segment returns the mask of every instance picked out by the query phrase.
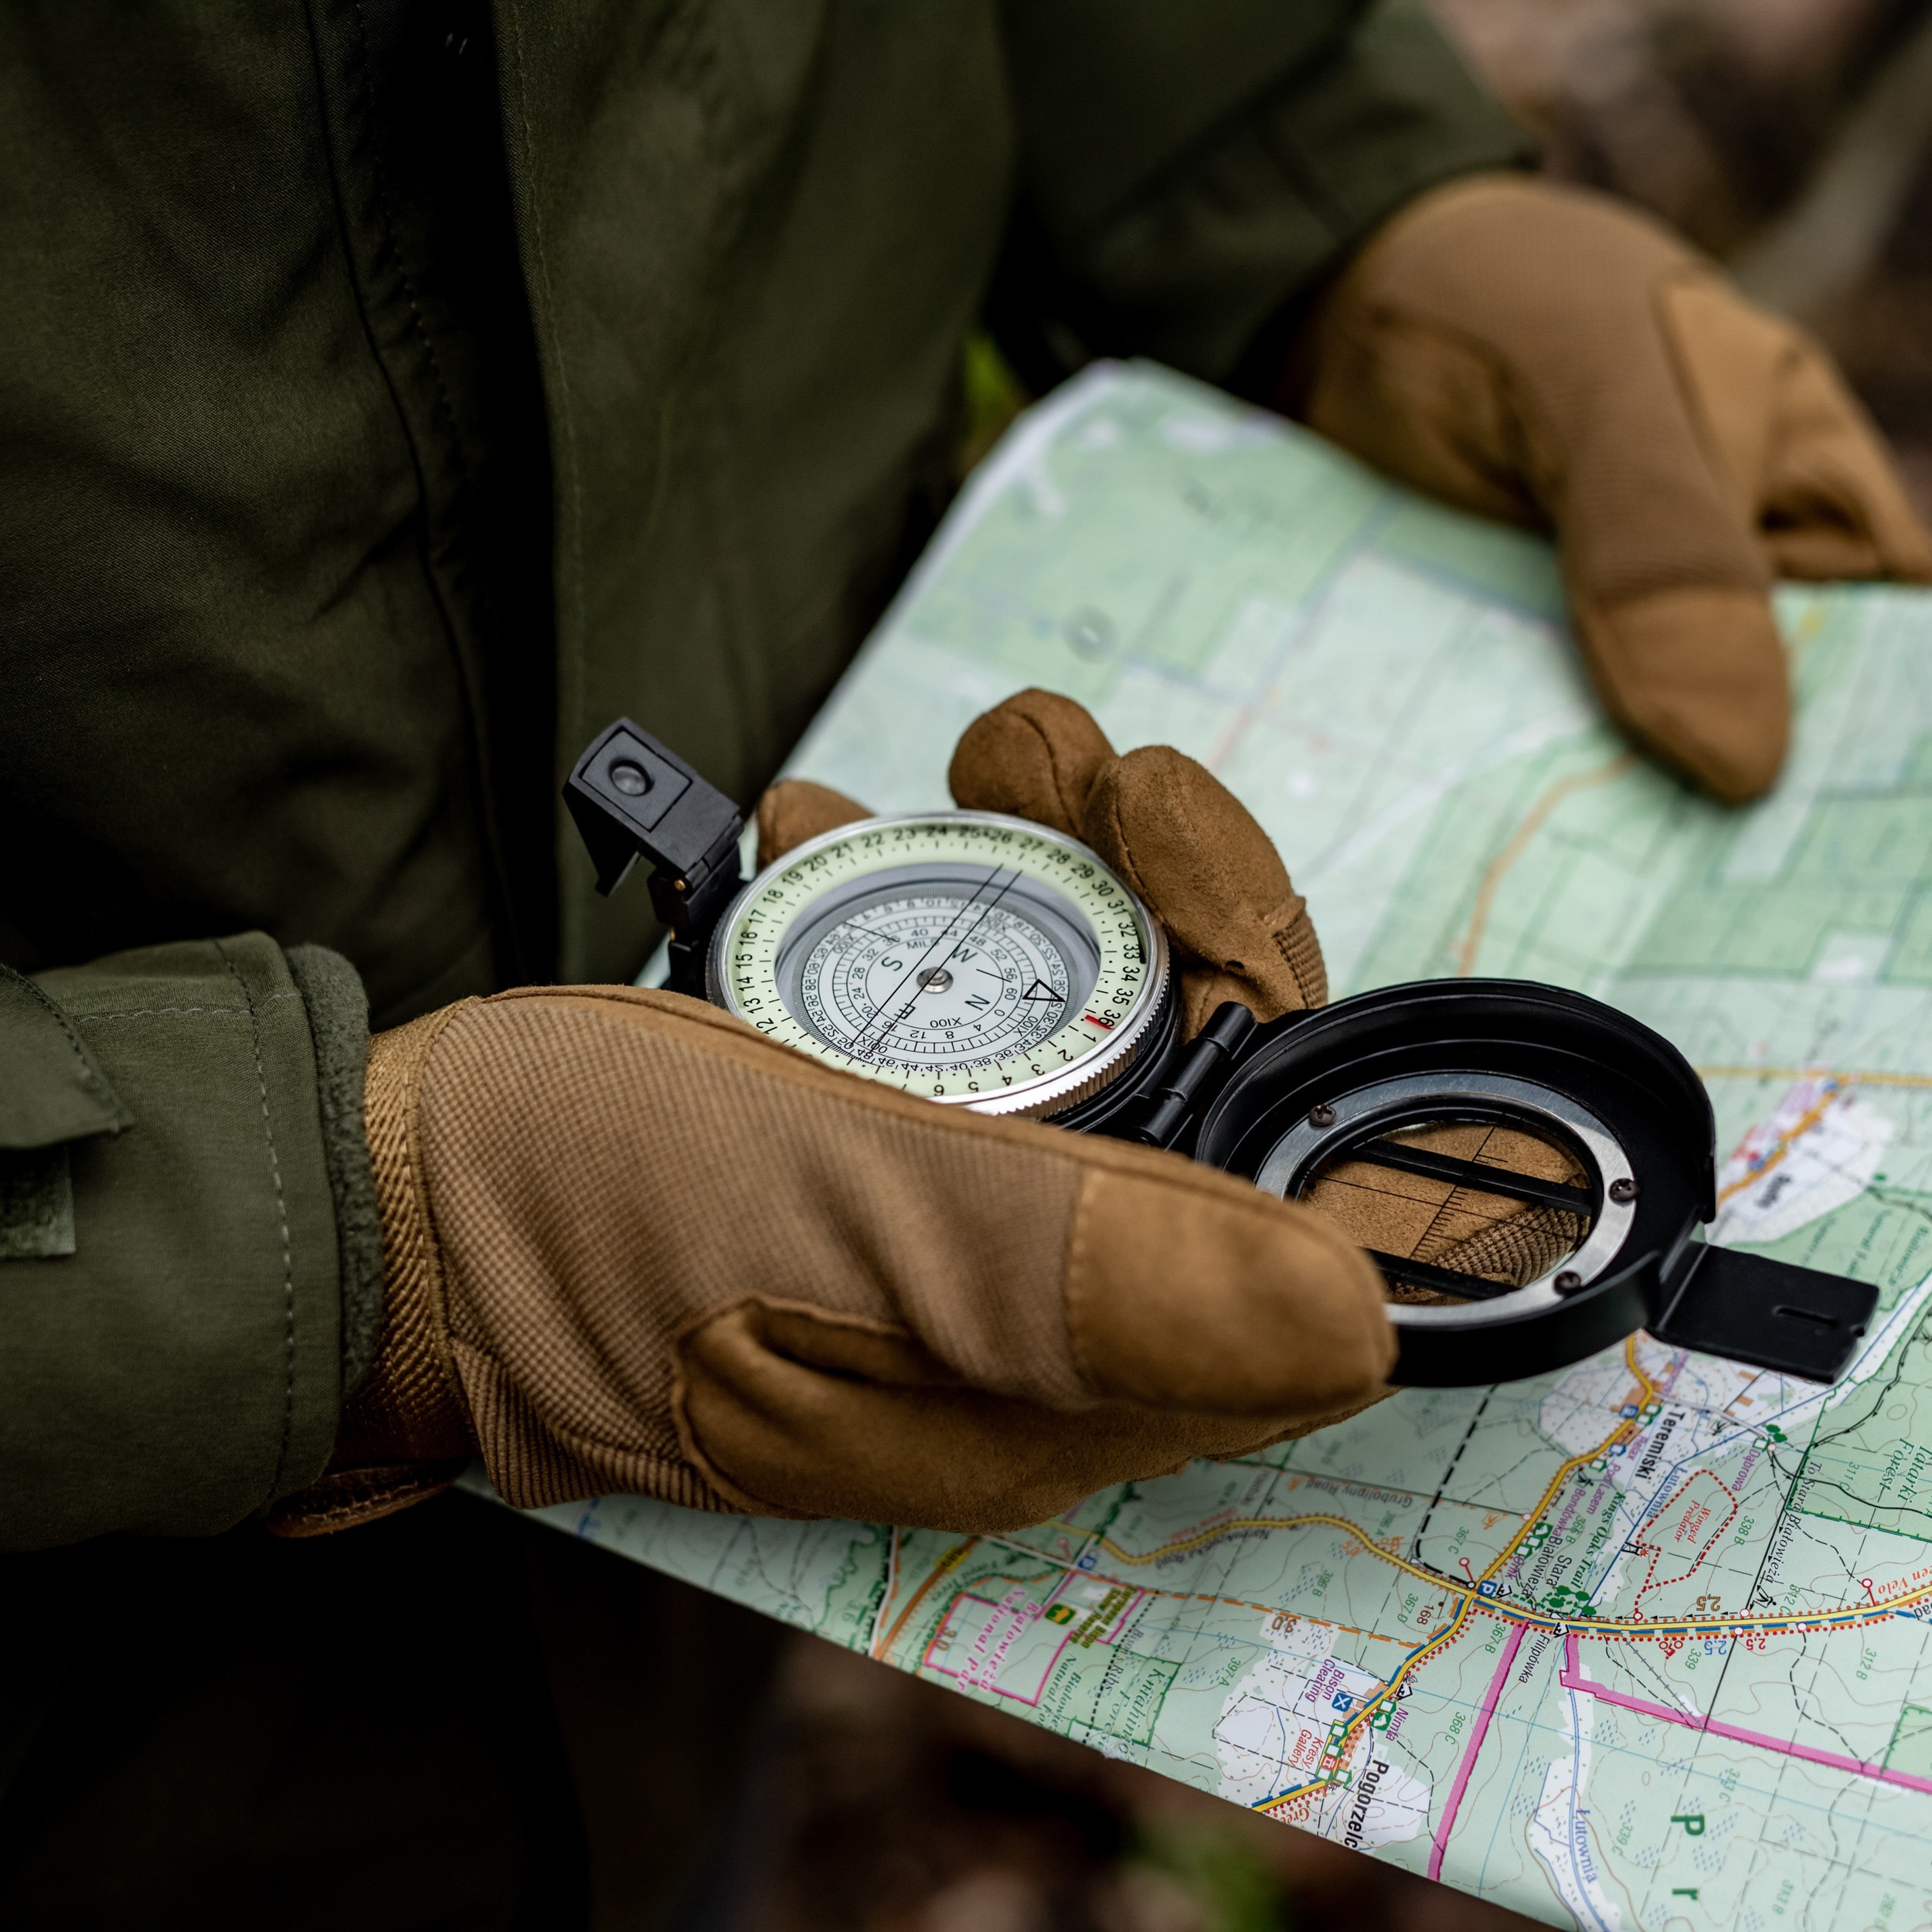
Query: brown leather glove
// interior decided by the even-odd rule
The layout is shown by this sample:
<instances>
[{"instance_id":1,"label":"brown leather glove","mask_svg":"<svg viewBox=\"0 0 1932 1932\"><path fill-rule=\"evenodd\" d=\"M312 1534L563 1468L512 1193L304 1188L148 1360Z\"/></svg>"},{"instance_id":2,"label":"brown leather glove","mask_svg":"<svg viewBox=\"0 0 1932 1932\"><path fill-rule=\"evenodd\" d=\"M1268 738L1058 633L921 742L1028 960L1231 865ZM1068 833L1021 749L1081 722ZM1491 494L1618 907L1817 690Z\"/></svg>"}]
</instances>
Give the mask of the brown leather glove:
<instances>
[{"instance_id":1,"label":"brown leather glove","mask_svg":"<svg viewBox=\"0 0 1932 1932\"><path fill-rule=\"evenodd\" d=\"M1482 514L1556 529L1582 652L1605 709L1636 741L1723 801L1748 801L1771 784L1784 756L1790 718L1784 658L1766 600L1772 577L1932 579L1932 543L1912 512L1879 437L1820 349L1794 328L1744 303L1707 262L1655 223L1602 196L1521 177L1479 175L1422 196L1379 230L1339 280L1304 332L1279 400L1318 430L1398 478Z\"/></svg>"},{"instance_id":2,"label":"brown leather glove","mask_svg":"<svg viewBox=\"0 0 1932 1932\"><path fill-rule=\"evenodd\" d=\"M528 988L437 1012L372 1041L366 1105L387 1263L386 1324L376 1363L347 1406L335 1474L284 1520L285 1529L333 1527L414 1498L474 1447L506 1500L527 1507L615 1490L750 1513L852 1515L964 1530L1006 1529L1049 1517L1097 1488L1295 1434L1380 1394L1394 1352L1376 1270L1326 1219L1176 1156L1029 1123L987 1120L828 1068L693 999L625 988ZM1023 801L1086 828L1187 949L1189 1006L1225 982L1271 1012L1320 995L1320 951L1278 857L1243 809L1201 767L1170 751L1115 757L1079 707L1032 693L970 730L954 767L959 794L981 805ZM821 788L779 787L760 813L767 838L788 844L858 811Z\"/></svg>"},{"instance_id":3,"label":"brown leather glove","mask_svg":"<svg viewBox=\"0 0 1932 1932\"><path fill-rule=\"evenodd\" d=\"M1240 1000L1263 1020L1326 1003L1325 964L1306 906L1265 832L1206 768L1169 747L1146 747L1117 756L1091 716L1076 702L1040 690L1025 691L976 719L961 737L948 771L950 788L961 808L1008 812L1053 826L1089 844L1142 899L1168 933L1180 973L1185 1032L1191 1036L1225 1001Z\"/></svg>"}]
</instances>

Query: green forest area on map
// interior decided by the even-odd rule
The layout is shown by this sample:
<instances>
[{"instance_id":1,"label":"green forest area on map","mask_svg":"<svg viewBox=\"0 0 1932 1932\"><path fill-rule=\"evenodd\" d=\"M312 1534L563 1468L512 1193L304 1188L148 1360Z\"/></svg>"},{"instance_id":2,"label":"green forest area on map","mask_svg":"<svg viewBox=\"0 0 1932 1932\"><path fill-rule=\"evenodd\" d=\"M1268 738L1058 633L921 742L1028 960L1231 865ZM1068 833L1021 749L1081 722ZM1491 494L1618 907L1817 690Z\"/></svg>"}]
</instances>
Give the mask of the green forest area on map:
<instances>
[{"instance_id":1,"label":"green forest area on map","mask_svg":"<svg viewBox=\"0 0 1932 1932\"><path fill-rule=\"evenodd\" d=\"M546 1512L564 1529L1103 1750L1559 1925L1891 1932L1932 1923L1932 595L1871 587L1780 591L1801 716L1789 768L1770 798L1744 812L1702 801L1636 756L1600 719L1563 629L1560 580L1546 544L1422 503L1293 428L1157 368L1100 365L1022 417L975 476L913 579L797 753L791 767L888 811L939 805L951 746L972 716L1028 683L1087 702L1117 744L1170 742L1207 762L1262 820L1311 903L1338 995L1406 979L1475 975L1549 980L1613 1002L1668 1036L1699 1068L1718 1115L1720 1209L1711 1238L1878 1283L1880 1312L1848 1376L1831 1389L1634 1338L1564 1372L1480 1389L1404 1393L1345 1423L1253 1458L1102 1492L1060 1521L1006 1538L709 1516L623 1497Z\"/></svg>"}]
</instances>

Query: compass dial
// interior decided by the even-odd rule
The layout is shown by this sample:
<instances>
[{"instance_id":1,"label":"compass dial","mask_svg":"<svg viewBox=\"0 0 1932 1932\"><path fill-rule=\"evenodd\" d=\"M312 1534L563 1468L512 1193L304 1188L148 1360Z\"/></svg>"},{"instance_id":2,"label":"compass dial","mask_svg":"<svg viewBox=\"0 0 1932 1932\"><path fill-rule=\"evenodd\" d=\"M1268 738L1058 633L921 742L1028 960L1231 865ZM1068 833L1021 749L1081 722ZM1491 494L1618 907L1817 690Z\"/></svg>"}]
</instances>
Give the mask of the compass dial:
<instances>
[{"instance_id":1,"label":"compass dial","mask_svg":"<svg viewBox=\"0 0 1932 1932\"><path fill-rule=\"evenodd\" d=\"M1165 939L1134 893L1086 846L1027 821L989 813L954 812L865 820L806 842L754 879L719 923L708 956L708 989L715 1001L773 1036L835 1064L930 1097L995 1113L1055 1114L1098 1091L1131 1063L1168 993Z\"/></svg>"}]
</instances>

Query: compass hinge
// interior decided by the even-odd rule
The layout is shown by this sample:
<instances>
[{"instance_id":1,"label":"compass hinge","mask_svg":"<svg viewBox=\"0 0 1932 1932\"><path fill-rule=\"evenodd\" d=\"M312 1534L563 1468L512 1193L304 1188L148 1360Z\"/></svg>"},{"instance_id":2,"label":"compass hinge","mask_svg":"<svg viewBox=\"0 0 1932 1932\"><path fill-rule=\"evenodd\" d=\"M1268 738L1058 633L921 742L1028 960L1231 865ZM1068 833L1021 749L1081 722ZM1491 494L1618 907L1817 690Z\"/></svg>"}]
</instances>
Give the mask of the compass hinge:
<instances>
[{"instance_id":1,"label":"compass hinge","mask_svg":"<svg viewBox=\"0 0 1932 1932\"><path fill-rule=\"evenodd\" d=\"M1254 1030L1257 1023L1251 1011L1239 1002L1228 1002L1219 1006L1184 1054L1171 1078L1155 1088L1151 1094L1151 1111L1130 1137L1144 1144L1164 1148L1175 1145L1191 1117L1211 1100Z\"/></svg>"}]
</instances>

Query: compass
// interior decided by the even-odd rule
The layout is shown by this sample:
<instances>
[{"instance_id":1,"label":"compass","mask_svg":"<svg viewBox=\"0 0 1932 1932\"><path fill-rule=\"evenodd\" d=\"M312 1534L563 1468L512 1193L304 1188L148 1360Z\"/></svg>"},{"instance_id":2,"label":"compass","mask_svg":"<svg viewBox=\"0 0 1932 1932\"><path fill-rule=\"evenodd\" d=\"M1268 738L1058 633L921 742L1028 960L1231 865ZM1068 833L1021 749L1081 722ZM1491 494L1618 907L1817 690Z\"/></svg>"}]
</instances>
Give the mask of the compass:
<instances>
[{"instance_id":1,"label":"compass","mask_svg":"<svg viewBox=\"0 0 1932 1932\"><path fill-rule=\"evenodd\" d=\"M1183 1042L1165 935L1129 887L1088 847L1029 820L964 810L866 818L808 840L746 883L737 859L743 815L673 752L626 719L603 732L579 760L563 793L607 893L645 856L655 906L671 930L671 988L709 999L772 1037L831 1064L944 1104L1171 1148L1329 1216L1383 1272L1400 1350L1392 1379L1405 1386L1481 1386L1560 1369L1644 1328L1661 1341L1823 1383L1843 1372L1876 1308L1875 1287L1700 1239L1715 1213L1715 1121L1702 1083L1674 1046L1631 1017L1579 994L1526 981L1444 981L1383 988L1264 1024L1231 1002Z\"/></svg>"},{"instance_id":2,"label":"compass","mask_svg":"<svg viewBox=\"0 0 1932 1932\"><path fill-rule=\"evenodd\" d=\"M673 752L626 719L604 732L580 759L564 795L598 866L600 889L614 890L638 855L653 862L653 902L672 930L670 985L716 1003L769 1036L833 1065L937 1101L988 1113L1094 1124L1118 1112L1122 1078L1159 1064L1174 1047L1178 1022L1166 937L1139 899L1096 854L1078 841L1022 818L961 810L866 818L804 842L745 884L737 862L742 815Z\"/></svg>"}]
</instances>

